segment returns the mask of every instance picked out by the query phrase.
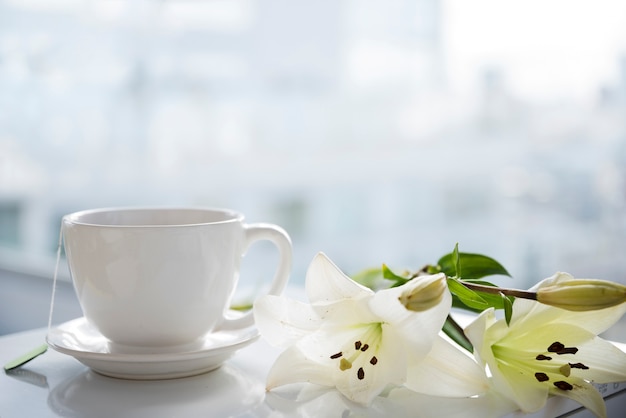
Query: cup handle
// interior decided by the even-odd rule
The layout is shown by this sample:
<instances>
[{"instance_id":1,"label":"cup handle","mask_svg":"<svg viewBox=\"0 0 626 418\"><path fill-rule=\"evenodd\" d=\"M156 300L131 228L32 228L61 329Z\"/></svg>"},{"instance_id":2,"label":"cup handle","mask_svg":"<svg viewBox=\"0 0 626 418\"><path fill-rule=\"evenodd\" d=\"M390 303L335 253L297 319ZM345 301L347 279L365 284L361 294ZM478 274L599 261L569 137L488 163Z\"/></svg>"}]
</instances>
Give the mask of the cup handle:
<instances>
[{"instance_id":1,"label":"cup handle","mask_svg":"<svg viewBox=\"0 0 626 418\"><path fill-rule=\"evenodd\" d=\"M271 241L279 251L279 261L277 269L268 292L267 293L271 295L280 295L286 286L292 266L292 246L290 238L286 231L276 225L263 223L244 225L245 238L244 243L244 252L256 241L263 240ZM221 330L232 330L246 328L254 324L254 318L252 309L241 316L236 318L224 318L224 321L217 328Z\"/></svg>"}]
</instances>

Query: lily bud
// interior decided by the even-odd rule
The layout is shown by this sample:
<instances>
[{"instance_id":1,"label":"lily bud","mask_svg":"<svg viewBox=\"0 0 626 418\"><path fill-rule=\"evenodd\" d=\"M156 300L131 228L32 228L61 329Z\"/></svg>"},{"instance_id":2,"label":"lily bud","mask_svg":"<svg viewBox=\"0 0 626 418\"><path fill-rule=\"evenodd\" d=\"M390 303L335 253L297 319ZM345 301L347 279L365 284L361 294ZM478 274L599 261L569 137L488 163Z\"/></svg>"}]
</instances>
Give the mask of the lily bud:
<instances>
[{"instance_id":1,"label":"lily bud","mask_svg":"<svg viewBox=\"0 0 626 418\"><path fill-rule=\"evenodd\" d=\"M573 279L557 280L555 283L537 290L537 300L541 303L572 311L587 311L603 309L619 305L626 302L626 286L621 284L609 281L592 279Z\"/></svg>"},{"instance_id":2,"label":"lily bud","mask_svg":"<svg viewBox=\"0 0 626 418\"><path fill-rule=\"evenodd\" d=\"M441 300L447 289L446 276L441 274L431 276L432 280L424 286L409 290L406 290L400 295L399 300L405 307L407 309L411 311L420 312L427 310L437 305Z\"/></svg>"}]
</instances>

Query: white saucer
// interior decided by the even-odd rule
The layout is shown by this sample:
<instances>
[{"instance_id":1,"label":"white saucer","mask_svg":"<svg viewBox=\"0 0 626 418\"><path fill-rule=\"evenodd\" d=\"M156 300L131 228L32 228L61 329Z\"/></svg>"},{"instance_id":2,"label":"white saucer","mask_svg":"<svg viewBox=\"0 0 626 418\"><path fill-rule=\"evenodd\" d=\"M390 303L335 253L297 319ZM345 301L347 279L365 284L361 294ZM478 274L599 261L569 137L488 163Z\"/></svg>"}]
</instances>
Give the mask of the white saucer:
<instances>
[{"instance_id":1,"label":"white saucer","mask_svg":"<svg viewBox=\"0 0 626 418\"><path fill-rule=\"evenodd\" d=\"M237 350L255 341L259 336L258 331L254 326L241 330L217 331L206 336L198 349L174 353L143 354L111 353L108 340L90 325L85 318L82 317L62 324L50 330L47 336L47 344L57 351L74 357L79 361L100 374L124 379L147 380L177 378L201 374L217 368Z\"/></svg>"}]
</instances>

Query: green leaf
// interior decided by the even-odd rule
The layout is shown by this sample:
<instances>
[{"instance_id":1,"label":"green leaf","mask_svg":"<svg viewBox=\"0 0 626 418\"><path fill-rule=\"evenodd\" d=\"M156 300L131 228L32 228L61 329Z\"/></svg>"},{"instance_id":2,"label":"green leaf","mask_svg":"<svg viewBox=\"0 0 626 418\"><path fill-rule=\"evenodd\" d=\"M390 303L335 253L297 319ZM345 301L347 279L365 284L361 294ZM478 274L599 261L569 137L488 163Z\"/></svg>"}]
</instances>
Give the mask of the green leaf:
<instances>
[{"instance_id":1,"label":"green leaf","mask_svg":"<svg viewBox=\"0 0 626 418\"><path fill-rule=\"evenodd\" d=\"M481 309L470 307L461 301L461 299L457 296L453 294L452 295L452 307L455 308L469 311L477 313L481 313L484 309L480 308Z\"/></svg>"},{"instance_id":2,"label":"green leaf","mask_svg":"<svg viewBox=\"0 0 626 418\"><path fill-rule=\"evenodd\" d=\"M451 293L458 297L459 301L468 307L481 311L486 309L491 306L479 293L469 289L464 286L454 278L448 278L447 281L448 287Z\"/></svg>"},{"instance_id":3,"label":"green leaf","mask_svg":"<svg viewBox=\"0 0 626 418\"><path fill-rule=\"evenodd\" d=\"M11 370L16 368L32 360L38 356L46 352L48 347L47 344L42 344L17 358L4 365L5 371Z\"/></svg>"},{"instance_id":4,"label":"green leaf","mask_svg":"<svg viewBox=\"0 0 626 418\"><path fill-rule=\"evenodd\" d=\"M494 307L496 309L505 309L505 303L502 298L502 294L500 292L499 294L489 293L473 289L472 290L478 294L488 303L490 307ZM492 283L485 281L478 280L474 280L470 283L493 287L498 287ZM510 302L511 298L505 296Z\"/></svg>"},{"instance_id":5,"label":"green leaf","mask_svg":"<svg viewBox=\"0 0 626 418\"><path fill-rule=\"evenodd\" d=\"M505 296L501 293L490 293L474 289L470 289L464 286L463 282L455 278L448 278L448 285L453 297L453 307L469 310L475 312L481 312L489 307L497 309L507 309L507 303L512 303L513 297ZM493 284L485 281L473 281L467 284L478 284L491 287L497 287Z\"/></svg>"},{"instance_id":6,"label":"green leaf","mask_svg":"<svg viewBox=\"0 0 626 418\"><path fill-rule=\"evenodd\" d=\"M450 276L462 277L461 273L461 269L460 256L458 249L458 243L456 243L454 249L452 253L452 261L454 264L454 275L451 274Z\"/></svg>"},{"instance_id":7,"label":"green leaf","mask_svg":"<svg viewBox=\"0 0 626 418\"><path fill-rule=\"evenodd\" d=\"M410 280L409 278L398 275L393 272L384 264L383 263L382 268L383 277L386 279L393 281L392 287L396 287L406 283L406 282Z\"/></svg>"},{"instance_id":8,"label":"green leaf","mask_svg":"<svg viewBox=\"0 0 626 418\"><path fill-rule=\"evenodd\" d=\"M455 276L467 280L477 280L483 277L493 275L501 275L510 276L507 270L498 262L492 258L480 254L464 253L458 253L458 244L452 253L443 256L438 262L442 272L451 277Z\"/></svg>"},{"instance_id":9,"label":"green leaf","mask_svg":"<svg viewBox=\"0 0 626 418\"><path fill-rule=\"evenodd\" d=\"M508 326L509 325L511 320L512 314L513 300L509 297L503 294L501 294L505 315L505 319Z\"/></svg>"},{"instance_id":10,"label":"green leaf","mask_svg":"<svg viewBox=\"0 0 626 418\"><path fill-rule=\"evenodd\" d=\"M473 347L471 343L464 333L462 329L451 316L448 316L444 324L442 329L445 334L462 347L470 352L473 352Z\"/></svg>"}]
</instances>

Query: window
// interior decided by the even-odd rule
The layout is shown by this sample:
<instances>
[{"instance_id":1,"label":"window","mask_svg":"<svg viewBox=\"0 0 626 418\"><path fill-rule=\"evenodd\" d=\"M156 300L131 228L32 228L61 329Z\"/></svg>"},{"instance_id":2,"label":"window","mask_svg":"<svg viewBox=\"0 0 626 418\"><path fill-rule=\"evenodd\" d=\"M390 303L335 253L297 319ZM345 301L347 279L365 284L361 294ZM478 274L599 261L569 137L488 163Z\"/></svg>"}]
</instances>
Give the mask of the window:
<instances>
[{"instance_id":1,"label":"window","mask_svg":"<svg viewBox=\"0 0 626 418\"><path fill-rule=\"evenodd\" d=\"M621 1L575 2L564 0L474 0L333 0L294 2L284 0L44 1L1 0L0 13L0 252L9 249L53 259L60 213L102 206L192 205L227 206L244 212L250 221L270 220L293 230L295 253L294 282L299 283L314 252L323 250L349 271L384 263L402 268L421 267L459 243L462 250L487 253L502 261L520 281L533 282L562 268L578 276L622 278L619 249L625 247L626 125L622 122L626 103L626 5Z\"/></svg>"}]
</instances>

